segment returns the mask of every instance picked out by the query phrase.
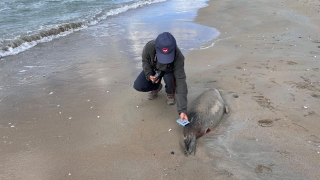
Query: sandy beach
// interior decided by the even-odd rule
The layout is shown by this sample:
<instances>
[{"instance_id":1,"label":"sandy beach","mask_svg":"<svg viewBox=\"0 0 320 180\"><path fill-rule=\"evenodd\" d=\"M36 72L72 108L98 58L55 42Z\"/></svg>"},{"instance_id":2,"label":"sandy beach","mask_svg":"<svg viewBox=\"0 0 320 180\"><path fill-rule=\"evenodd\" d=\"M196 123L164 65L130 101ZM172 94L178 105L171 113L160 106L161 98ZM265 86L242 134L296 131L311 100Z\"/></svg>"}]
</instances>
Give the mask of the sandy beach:
<instances>
[{"instance_id":1,"label":"sandy beach","mask_svg":"<svg viewBox=\"0 0 320 180\"><path fill-rule=\"evenodd\" d=\"M0 179L174 179L320 179L320 75L320 1L299 0L295 1L259 0L249 2L244 0L234 1L210 0L207 7L199 9L194 21L190 22L183 15L169 24L179 44L188 44L192 41L198 41L184 51L188 90L189 105L202 93L211 88L219 89L231 112L224 117L217 128L197 141L197 151L195 156L185 156L182 145L184 129L175 122L179 117L174 106L167 106L165 91L161 91L157 99L149 101L146 93L135 92L132 85L138 73L142 70L140 57L143 46L153 36L165 30L159 19L122 19L114 16L110 21L115 28L130 21L129 30L118 36L116 31L113 36L95 38L89 33L90 29L42 44L20 54L3 58L0 62L1 71L0 122ZM160 6L153 5L138 12L127 11L126 17L136 17L147 12L151 13ZM32 68L27 65L36 59L38 65ZM28 71L22 75L21 63ZM45 68L41 68L48 59L51 63ZM102 25L94 28L101 34ZM181 30L173 26L184 28L185 33L180 35ZM216 38L216 30L220 31L220 35ZM33 74L30 69L38 68Z\"/></svg>"}]
</instances>

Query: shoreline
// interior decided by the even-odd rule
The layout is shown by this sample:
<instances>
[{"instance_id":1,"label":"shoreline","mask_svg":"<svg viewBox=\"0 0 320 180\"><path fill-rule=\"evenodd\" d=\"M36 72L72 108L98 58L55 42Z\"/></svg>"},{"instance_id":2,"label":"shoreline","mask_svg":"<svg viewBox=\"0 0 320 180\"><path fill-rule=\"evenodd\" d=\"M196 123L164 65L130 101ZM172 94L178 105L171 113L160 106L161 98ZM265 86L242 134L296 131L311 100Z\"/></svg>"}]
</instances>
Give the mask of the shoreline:
<instances>
[{"instance_id":1,"label":"shoreline","mask_svg":"<svg viewBox=\"0 0 320 180\"><path fill-rule=\"evenodd\" d=\"M133 10L141 7L166 1L167 0L157 0L152 2L148 1L144 2L139 1L131 4L125 4L120 7L113 7L107 12L105 12L102 16L101 12L88 19L83 19L82 21L72 22L66 22L59 24L54 25L50 25L47 27L43 25L45 27L32 32L32 34L28 33L20 34L16 35L16 37L10 37L8 41L8 39L4 39L4 44L0 43L1 47L0 48L0 58L4 58L4 57L18 54L27 50L41 43L49 42L55 39L63 37L78 31L80 31L95 25L104 20L111 17L125 12L129 10ZM105 11L104 9L100 11Z\"/></svg>"}]
</instances>

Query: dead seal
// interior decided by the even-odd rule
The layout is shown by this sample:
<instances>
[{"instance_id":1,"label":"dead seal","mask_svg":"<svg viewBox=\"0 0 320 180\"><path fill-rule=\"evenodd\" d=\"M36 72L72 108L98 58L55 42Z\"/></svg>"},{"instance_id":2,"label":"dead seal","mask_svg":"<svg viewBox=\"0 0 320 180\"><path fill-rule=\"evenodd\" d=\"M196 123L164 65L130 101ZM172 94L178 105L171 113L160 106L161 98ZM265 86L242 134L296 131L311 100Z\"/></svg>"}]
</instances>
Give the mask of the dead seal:
<instances>
[{"instance_id":1,"label":"dead seal","mask_svg":"<svg viewBox=\"0 0 320 180\"><path fill-rule=\"evenodd\" d=\"M203 93L196 99L187 115L190 122L187 126L184 127L184 141L185 151L186 155L191 154L195 155L196 147L196 139L200 138L205 134L210 132L213 128L217 126L220 121L225 113L228 113L228 109L218 90L216 89L212 89Z\"/></svg>"}]
</instances>

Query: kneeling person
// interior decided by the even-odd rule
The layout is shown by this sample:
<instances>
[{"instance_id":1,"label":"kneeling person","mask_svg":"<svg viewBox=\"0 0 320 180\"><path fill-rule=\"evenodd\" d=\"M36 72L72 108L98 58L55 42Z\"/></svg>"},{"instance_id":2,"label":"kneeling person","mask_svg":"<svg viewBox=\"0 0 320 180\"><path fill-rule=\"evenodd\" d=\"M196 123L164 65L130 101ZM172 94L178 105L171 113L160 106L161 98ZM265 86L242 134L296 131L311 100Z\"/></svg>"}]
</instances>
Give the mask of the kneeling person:
<instances>
[{"instance_id":1,"label":"kneeling person","mask_svg":"<svg viewBox=\"0 0 320 180\"><path fill-rule=\"evenodd\" d=\"M137 91L144 92L149 92L148 96L150 100L155 99L162 88L161 80L164 79L165 85L165 90L167 94L167 104L172 105L177 104L177 110L180 116L181 120L185 119L188 120L186 113L187 113L187 95L188 91L186 81L186 75L184 69L184 57L179 48L177 47L175 38L168 32L160 33L157 38L148 42L145 46L142 53L142 60L143 70L136 79L134 83L134 87ZM156 72L160 72L160 77L157 81L155 76Z\"/></svg>"}]
</instances>

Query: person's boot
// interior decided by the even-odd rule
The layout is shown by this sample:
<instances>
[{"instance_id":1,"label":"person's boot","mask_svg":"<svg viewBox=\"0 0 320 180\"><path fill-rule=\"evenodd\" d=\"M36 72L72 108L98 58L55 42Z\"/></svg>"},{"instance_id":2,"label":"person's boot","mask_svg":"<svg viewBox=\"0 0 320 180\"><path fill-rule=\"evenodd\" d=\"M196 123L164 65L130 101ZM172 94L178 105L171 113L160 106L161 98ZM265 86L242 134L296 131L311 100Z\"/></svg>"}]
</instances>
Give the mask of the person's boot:
<instances>
[{"instance_id":1,"label":"person's boot","mask_svg":"<svg viewBox=\"0 0 320 180\"><path fill-rule=\"evenodd\" d=\"M148 97L149 100L153 100L154 99L158 96L158 92L162 89L162 84L160 84L159 88L156 90L152 90L154 91L149 92Z\"/></svg>"},{"instance_id":2,"label":"person's boot","mask_svg":"<svg viewBox=\"0 0 320 180\"><path fill-rule=\"evenodd\" d=\"M173 94L167 94L167 104L170 105L174 105L175 103L175 99Z\"/></svg>"}]
</instances>

